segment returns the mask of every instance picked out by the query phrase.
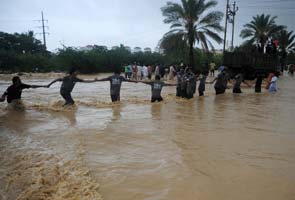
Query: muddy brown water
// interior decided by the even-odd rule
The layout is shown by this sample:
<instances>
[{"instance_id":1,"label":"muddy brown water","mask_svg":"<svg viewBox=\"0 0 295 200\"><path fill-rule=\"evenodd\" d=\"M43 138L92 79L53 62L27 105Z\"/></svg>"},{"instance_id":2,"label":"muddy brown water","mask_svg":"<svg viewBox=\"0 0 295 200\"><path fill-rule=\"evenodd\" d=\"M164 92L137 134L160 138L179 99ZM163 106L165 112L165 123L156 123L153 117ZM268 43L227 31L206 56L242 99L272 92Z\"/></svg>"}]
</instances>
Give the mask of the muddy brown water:
<instances>
[{"instance_id":1,"label":"muddy brown water","mask_svg":"<svg viewBox=\"0 0 295 200\"><path fill-rule=\"evenodd\" d=\"M122 83L121 104L110 104L109 83L78 83L73 92L73 96L77 103L76 108L62 109L59 93L60 82L50 88L30 89L23 92L23 103L26 110L22 112L7 109L5 103L0 103L0 199L6 200L25 199L94 199L117 200L193 200L197 199L208 200L259 200L263 199L274 200L295 200L295 125L294 121L295 111L295 78L285 75L278 80L279 90L276 94L269 94L265 91L256 95L253 88L242 88L243 94L233 95L229 89L225 95L215 96L212 85L207 85L205 97L196 97L191 100L183 100L175 97L175 87L168 87L163 90L164 102L150 104L150 87L141 83ZM59 75L53 74L24 76L23 82L33 84L46 84ZM0 84L0 93L4 91L10 83L10 75L1 75ZM83 78L93 78L93 76L83 76Z\"/></svg>"}]
</instances>

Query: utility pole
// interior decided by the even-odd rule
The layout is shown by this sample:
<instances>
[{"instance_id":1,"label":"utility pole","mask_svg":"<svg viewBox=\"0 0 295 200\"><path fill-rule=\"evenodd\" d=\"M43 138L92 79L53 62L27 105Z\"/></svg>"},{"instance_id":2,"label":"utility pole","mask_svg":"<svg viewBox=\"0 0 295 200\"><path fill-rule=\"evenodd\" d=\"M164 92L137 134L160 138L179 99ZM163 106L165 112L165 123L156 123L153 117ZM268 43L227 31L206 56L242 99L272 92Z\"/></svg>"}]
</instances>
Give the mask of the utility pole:
<instances>
[{"instance_id":1,"label":"utility pole","mask_svg":"<svg viewBox=\"0 0 295 200\"><path fill-rule=\"evenodd\" d=\"M232 17L232 19L228 22L232 23L232 35L231 46L232 52L234 48L234 30L235 20L235 16L238 10L238 7L236 7L236 2L234 2L233 5L233 10L231 10L229 11L229 15L233 16Z\"/></svg>"},{"instance_id":2,"label":"utility pole","mask_svg":"<svg viewBox=\"0 0 295 200\"><path fill-rule=\"evenodd\" d=\"M46 40L45 31L44 22L43 11L41 12L42 18L42 23L43 37L43 41L45 49L46 49Z\"/></svg>"},{"instance_id":3,"label":"utility pole","mask_svg":"<svg viewBox=\"0 0 295 200\"><path fill-rule=\"evenodd\" d=\"M227 0L226 8L225 15L225 23L224 38L223 51L223 55L225 52L226 41L227 35L227 24L228 18L229 4L229 0Z\"/></svg>"},{"instance_id":4,"label":"utility pole","mask_svg":"<svg viewBox=\"0 0 295 200\"><path fill-rule=\"evenodd\" d=\"M49 32L46 32L45 29L46 28L48 29L49 28L47 25L46 27L44 22L47 22L48 24L48 20L44 19L43 12L42 10L41 12L41 20L37 20L35 21L41 22L42 26L38 26L38 28L42 28L42 33L38 33L38 34L42 34L43 36L43 44L46 51L46 34L50 35L49 34Z\"/></svg>"}]
</instances>

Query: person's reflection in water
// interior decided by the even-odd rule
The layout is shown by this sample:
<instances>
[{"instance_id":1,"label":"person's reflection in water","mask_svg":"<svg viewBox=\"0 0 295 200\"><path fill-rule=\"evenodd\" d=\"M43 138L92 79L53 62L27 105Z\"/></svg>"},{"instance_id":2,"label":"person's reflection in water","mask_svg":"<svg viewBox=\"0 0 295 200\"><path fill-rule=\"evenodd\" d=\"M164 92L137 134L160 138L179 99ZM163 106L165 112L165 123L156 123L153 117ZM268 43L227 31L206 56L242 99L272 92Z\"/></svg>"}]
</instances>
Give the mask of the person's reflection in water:
<instances>
[{"instance_id":1,"label":"person's reflection in water","mask_svg":"<svg viewBox=\"0 0 295 200\"><path fill-rule=\"evenodd\" d=\"M76 115L77 110L76 108L65 112L52 112L50 113L54 116L52 117L62 117L67 119L69 123L70 126L75 126L77 124Z\"/></svg>"},{"instance_id":2,"label":"person's reflection in water","mask_svg":"<svg viewBox=\"0 0 295 200\"><path fill-rule=\"evenodd\" d=\"M152 104L151 105L151 111L152 119L161 119L161 116L163 103L154 103Z\"/></svg>"},{"instance_id":3,"label":"person's reflection in water","mask_svg":"<svg viewBox=\"0 0 295 200\"><path fill-rule=\"evenodd\" d=\"M229 96L225 95L217 95L219 96L215 96L213 104L214 110L214 117L223 120L221 119L225 119L226 115L225 114L227 113L225 113L227 105L229 100Z\"/></svg>"},{"instance_id":4,"label":"person's reflection in water","mask_svg":"<svg viewBox=\"0 0 295 200\"><path fill-rule=\"evenodd\" d=\"M197 100L197 113L198 113L197 115L199 119L200 120L201 120L207 115L209 114L206 112L205 111L206 108L204 103L205 101L205 99L204 98L200 98L198 99Z\"/></svg>"},{"instance_id":5,"label":"person's reflection in water","mask_svg":"<svg viewBox=\"0 0 295 200\"><path fill-rule=\"evenodd\" d=\"M6 112L2 113L4 114L0 116L0 126L4 126L9 129L18 132L23 132L26 130L26 126L28 125L28 129L30 126L28 122L27 124L26 118L26 112L23 104L22 107L24 109L15 109L15 107L10 107L10 104L5 110Z\"/></svg>"},{"instance_id":6,"label":"person's reflection in water","mask_svg":"<svg viewBox=\"0 0 295 200\"><path fill-rule=\"evenodd\" d=\"M121 117L121 113L122 109L121 106L123 105L119 104L115 104L112 108L113 116L112 120L115 121L119 120Z\"/></svg>"}]
</instances>

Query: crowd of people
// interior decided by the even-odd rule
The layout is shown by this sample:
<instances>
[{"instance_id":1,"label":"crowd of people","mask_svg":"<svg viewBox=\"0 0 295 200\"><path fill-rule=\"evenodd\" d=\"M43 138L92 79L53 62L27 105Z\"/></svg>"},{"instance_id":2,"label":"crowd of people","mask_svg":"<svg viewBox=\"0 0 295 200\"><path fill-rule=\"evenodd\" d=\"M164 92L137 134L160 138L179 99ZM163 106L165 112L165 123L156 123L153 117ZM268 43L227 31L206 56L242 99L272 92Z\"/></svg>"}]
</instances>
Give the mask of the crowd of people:
<instances>
[{"instance_id":1,"label":"crowd of people","mask_svg":"<svg viewBox=\"0 0 295 200\"><path fill-rule=\"evenodd\" d=\"M13 77L11 87L10 85L0 98L0 102L7 100L8 103L21 99L22 89L45 87L48 88L56 82L62 82L60 89L60 94L65 101L64 105L73 105L75 102L71 95L72 90L77 82L88 83L107 81L110 81L110 94L112 102L116 102L120 101L120 91L122 82L144 83L151 86L151 102L162 101L163 99L161 95L162 88L166 86L176 86L176 96L188 99L193 98L197 88L197 82L199 82L198 89L199 96L204 96L205 88L206 84L214 84L214 88L217 95L225 93L226 89L228 89L228 83L232 83L233 93L241 93L241 84L243 83L251 88L253 86L246 82L242 73L231 74L227 67L222 66L218 68L219 74L215 77L211 71L215 64L210 64L211 69L205 70L199 74L194 73L191 68L182 66L177 67L171 66L167 72L164 67L156 66L154 70L152 66L128 65L124 67L125 77L120 75L121 70L116 70L112 76L100 79L96 78L92 80L84 80L77 77L78 73L77 69L72 68L67 75L62 78L58 78L47 85L30 85L22 83L20 78L17 76ZM277 81L280 74L278 71L273 73L270 73L266 81L266 89L270 92L277 92ZM257 74L255 84L255 92L260 93L264 76ZM166 83L162 80L165 78L171 80L176 79L176 83ZM206 81L209 74L215 78L210 82Z\"/></svg>"}]
</instances>

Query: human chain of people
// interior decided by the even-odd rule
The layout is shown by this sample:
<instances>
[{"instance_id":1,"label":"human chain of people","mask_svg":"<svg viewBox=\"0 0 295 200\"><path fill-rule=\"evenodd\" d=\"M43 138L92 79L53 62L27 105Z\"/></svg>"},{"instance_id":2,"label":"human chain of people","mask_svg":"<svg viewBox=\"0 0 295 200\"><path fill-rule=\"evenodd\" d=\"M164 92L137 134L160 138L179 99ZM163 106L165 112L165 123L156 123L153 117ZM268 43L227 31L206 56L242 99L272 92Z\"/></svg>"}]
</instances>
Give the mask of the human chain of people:
<instances>
[{"instance_id":1,"label":"human chain of people","mask_svg":"<svg viewBox=\"0 0 295 200\"><path fill-rule=\"evenodd\" d=\"M53 84L57 82L62 82L60 89L60 94L65 101L64 106L76 104L71 95L76 82L87 83L110 81L110 96L112 102L120 102L120 94L122 82L143 83L151 86L151 102L159 102L163 101L161 94L163 87L168 86L176 86L176 96L188 99L193 98L197 88L197 82L199 82L198 89L199 96L204 96L205 88L206 84L214 84L214 88L217 95L223 94L229 88L228 83L233 84L233 93L242 93L241 88L241 84L243 83L249 87L253 87L244 78L243 73L238 73L231 75L227 67L221 65L218 69L219 73L211 82L206 81L210 71L208 70L196 75L190 67L180 67L177 69L171 66L168 75L170 80L173 80L176 76L176 83L167 83L162 80L165 75L165 71L162 72L160 67L158 66L154 69L155 79L151 80L153 72L150 68L144 66L140 72L145 72L139 75L138 71L132 71L132 73L125 69L125 77L121 75L121 72L118 68L113 75L100 79L96 78L92 80L86 80L76 77L79 73L76 68L71 68L66 76L54 80L47 85L30 85L22 82L19 76L14 76L12 79L12 83L3 94L0 99L1 103L6 99L8 104L10 104L21 99L22 91L29 88L38 88L43 87L48 88ZM277 92L277 82L280 72L269 73L266 82L266 89L270 92ZM255 82L255 92L260 94L262 85L263 77L258 75ZM209 75L215 77L212 68ZM211 64L211 68L216 66ZM134 66L138 69L136 65Z\"/></svg>"}]
</instances>

